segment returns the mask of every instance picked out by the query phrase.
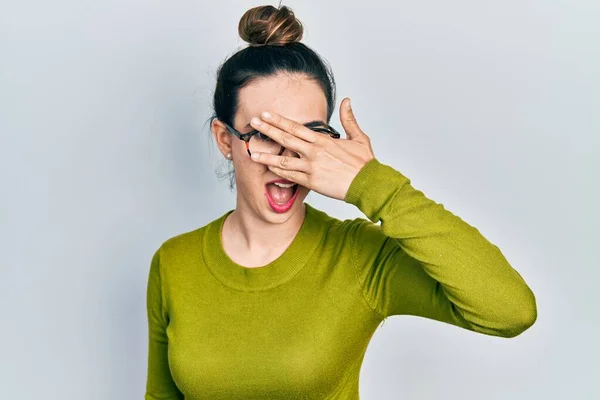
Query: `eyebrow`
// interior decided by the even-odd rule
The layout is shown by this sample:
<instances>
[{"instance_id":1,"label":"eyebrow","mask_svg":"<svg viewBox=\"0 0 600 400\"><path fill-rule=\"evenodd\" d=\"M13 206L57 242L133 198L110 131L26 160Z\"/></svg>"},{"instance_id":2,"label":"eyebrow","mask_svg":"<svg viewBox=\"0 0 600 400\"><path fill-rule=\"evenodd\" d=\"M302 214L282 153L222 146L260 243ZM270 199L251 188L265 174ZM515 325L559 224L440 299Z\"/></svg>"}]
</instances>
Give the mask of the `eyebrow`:
<instances>
[{"instance_id":1,"label":"eyebrow","mask_svg":"<svg viewBox=\"0 0 600 400\"><path fill-rule=\"evenodd\" d=\"M325 126L329 125L328 124L321 120L313 120L315 121L311 121L304 124L303 125L307 127ZM243 128L252 128L251 124L249 123Z\"/></svg>"}]
</instances>

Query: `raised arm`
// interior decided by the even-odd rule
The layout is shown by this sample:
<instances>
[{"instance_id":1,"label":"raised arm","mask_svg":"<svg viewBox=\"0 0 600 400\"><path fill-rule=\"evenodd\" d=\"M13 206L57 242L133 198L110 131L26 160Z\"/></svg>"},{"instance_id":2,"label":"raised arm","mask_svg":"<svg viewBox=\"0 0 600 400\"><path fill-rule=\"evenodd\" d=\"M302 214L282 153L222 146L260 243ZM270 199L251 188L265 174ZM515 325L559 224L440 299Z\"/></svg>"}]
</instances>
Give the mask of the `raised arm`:
<instances>
[{"instance_id":1,"label":"raised arm","mask_svg":"<svg viewBox=\"0 0 600 400\"><path fill-rule=\"evenodd\" d=\"M448 323L484 334L503 337L515 337L530 327L537 319L536 297L518 272L512 268L498 247L488 241L477 229L412 187L409 179L398 171L373 159L366 164L352 182L345 199L346 203L355 204L371 221L360 218L354 220L351 234L355 256L355 266L366 300L381 318L399 314L415 315Z\"/></svg>"}]
</instances>

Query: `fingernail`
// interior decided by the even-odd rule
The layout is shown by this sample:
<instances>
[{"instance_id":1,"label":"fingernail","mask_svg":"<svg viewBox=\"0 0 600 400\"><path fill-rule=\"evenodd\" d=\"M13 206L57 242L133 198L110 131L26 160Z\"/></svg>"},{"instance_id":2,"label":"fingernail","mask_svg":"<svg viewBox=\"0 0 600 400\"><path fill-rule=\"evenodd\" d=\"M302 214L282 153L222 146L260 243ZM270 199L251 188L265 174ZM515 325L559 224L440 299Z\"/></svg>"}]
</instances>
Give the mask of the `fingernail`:
<instances>
[{"instance_id":1,"label":"fingernail","mask_svg":"<svg viewBox=\"0 0 600 400\"><path fill-rule=\"evenodd\" d=\"M270 119L271 118L271 114L270 113L265 111L265 112L262 113L262 117L266 119Z\"/></svg>"},{"instance_id":2,"label":"fingernail","mask_svg":"<svg viewBox=\"0 0 600 400\"><path fill-rule=\"evenodd\" d=\"M252 123L253 125L257 125L257 126L262 124L262 123L259 118L255 117L252 118Z\"/></svg>"},{"instance_id":3,"label":"fingernail","mask_svg":"<svg viewBox=\"0 0 600 400\"><path fill-rule=\"evenodd\" d=\"M252 153L251 156L251 158L255 159L259 159L260 155L260 153Z\"/></svg>"},{"instance_id":4,"label":"fingernail","mask_svg":"<svg viewBox=\"0 0 600 400\"><path fill-rule=\"evenodd\" d=\"M349 97L348 99L347 108L350 109L351 109L351 101Z\"/></svg>"}]
</instances>

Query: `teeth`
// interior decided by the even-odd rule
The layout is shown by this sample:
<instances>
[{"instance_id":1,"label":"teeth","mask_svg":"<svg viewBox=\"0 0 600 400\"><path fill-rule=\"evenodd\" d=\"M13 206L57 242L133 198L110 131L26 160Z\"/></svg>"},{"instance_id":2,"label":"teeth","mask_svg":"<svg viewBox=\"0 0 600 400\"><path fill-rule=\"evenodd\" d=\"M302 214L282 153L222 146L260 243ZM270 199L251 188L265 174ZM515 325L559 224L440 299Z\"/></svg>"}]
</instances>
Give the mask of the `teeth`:
<instances>
[{"instance_id":1,"label":"teeth","mask_svg":"<svg viewBox=\"0 0 600 400\"><path fill-rule=\"evenodd\" d=\"M280 187L287 188L289 188L294 186L297 184L291 183L292 184L287 184L279 183L275 182L274 184Z\"/></svg>"}]
</instances>

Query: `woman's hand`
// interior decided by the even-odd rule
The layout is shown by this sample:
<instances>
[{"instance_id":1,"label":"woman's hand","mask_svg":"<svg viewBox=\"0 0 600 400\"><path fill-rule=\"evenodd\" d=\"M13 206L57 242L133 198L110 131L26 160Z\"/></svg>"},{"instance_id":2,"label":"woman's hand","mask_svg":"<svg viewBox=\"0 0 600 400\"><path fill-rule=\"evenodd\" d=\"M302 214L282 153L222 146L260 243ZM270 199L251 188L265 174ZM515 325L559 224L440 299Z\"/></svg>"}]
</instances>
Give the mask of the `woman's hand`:
<instances>
[{"instance_id":1,"label":"woman's hand","mask_svg":"<svg viewBox=\"0 0 600 400\"><path fill-rule=\"evenodd\" d=\"M274 113L269 117L263 112L260 119L254 117L251 123L253 127L287 148L299 154L301 158L261 153L252 153L252 158L256 161L266 165L271 171L284 178L315 191L325 196L343 201L352 181L364 165L374 157L369 137L360 129L352 111L349 98L345 98L340 107L340 119L348 139L334 139L327 135L315 132L301 124ZM261 124L255 124L255 119L259 120Z\"/></svg>"}]
</instances>

